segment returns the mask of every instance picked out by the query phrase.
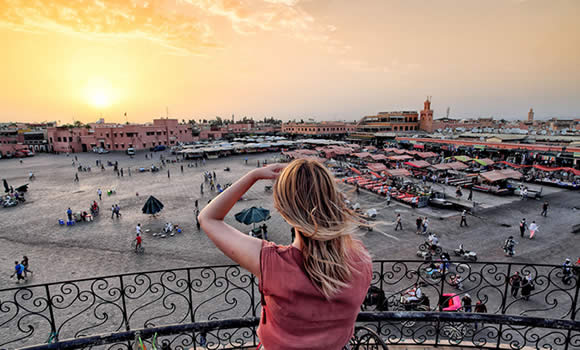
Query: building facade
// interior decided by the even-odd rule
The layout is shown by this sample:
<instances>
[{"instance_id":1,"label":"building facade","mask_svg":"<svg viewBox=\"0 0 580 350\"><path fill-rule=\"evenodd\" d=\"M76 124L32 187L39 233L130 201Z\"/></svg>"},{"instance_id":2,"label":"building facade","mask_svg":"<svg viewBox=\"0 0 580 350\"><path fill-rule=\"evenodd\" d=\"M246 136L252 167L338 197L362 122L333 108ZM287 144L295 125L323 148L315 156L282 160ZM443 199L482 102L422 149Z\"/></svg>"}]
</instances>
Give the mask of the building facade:
<instances>
[{"instance_id":1,"label":"building facade","mask_svg":"<svg viewBox=\"0 0 580 350\"><path fill-rule=\"evenodd\" d=\"M323 135L325 136L342 135L348 134L355 131L356 127L354 124L342 122L331 122L309 123L291 123L283 123L281 131L285 133L297 135Z\"/></svg>"},{"instance_id":2,"label":"building facade","mask_svg":"<svg viewBox=\"0 0 580 350\"><path fill-rule=\"evenodd\" d=\"M123 151L129 148L134 148L138 150L147 149L160 145L170 147L181 142L185 143L195 141L191 124L179 124L177 119L155 119L152 124L141 125L133 124L124 125L118 124L93 123L86 126L73 128L63 127L48 128L47 132L49 142L55 152L85 152L90 151L94 148L102 148L111 151Z\"/></svg>"}]
</instances>

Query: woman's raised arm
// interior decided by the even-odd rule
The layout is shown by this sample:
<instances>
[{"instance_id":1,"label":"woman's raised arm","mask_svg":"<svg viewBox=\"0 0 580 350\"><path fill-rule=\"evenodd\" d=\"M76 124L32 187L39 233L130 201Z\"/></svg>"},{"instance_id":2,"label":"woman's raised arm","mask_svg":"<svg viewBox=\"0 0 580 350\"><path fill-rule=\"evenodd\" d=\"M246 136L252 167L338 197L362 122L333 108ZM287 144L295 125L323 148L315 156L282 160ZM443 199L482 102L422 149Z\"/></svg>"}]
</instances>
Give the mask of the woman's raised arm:
<instances>
[{"instance_id":1,"label":"woman's raised arm","mask_svg":"<svg viewBox=\"0 0 580 350\"><path fill-rule=\"evenodd\" d=\"M236 203L249 189L257 181L263 179L274 179L278 176L280 171L284 168L285 164L273 164L263 168L252 170L210 202L210 204L203 209L199 215L199 221L203 230L214 243L224 254L259 278L260 276L260 252L262 244L262 240L255 238L243 233L224 222L224 218Z\"/></svg>"}]
</instances>

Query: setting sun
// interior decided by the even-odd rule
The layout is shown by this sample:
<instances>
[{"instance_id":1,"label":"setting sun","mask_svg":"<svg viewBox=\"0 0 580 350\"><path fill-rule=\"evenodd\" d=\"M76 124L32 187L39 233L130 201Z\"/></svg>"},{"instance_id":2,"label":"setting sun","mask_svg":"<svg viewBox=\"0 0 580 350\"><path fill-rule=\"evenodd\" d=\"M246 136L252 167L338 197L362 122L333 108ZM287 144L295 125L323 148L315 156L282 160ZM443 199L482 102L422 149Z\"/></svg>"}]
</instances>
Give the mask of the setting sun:
<instances>
[{"instance_id":1,"label":"setting sun","mask_svg":"<svg viewBox=\"0 0 580 350\"><path fill-rule=\"evenodd\" d=\"M93 78L88 81L86 89L86 97L90 105L97 108L104 108L108 107L112 105L113 91L111 84L106 80L102 78Z\"/></svg>"}]
</instances>

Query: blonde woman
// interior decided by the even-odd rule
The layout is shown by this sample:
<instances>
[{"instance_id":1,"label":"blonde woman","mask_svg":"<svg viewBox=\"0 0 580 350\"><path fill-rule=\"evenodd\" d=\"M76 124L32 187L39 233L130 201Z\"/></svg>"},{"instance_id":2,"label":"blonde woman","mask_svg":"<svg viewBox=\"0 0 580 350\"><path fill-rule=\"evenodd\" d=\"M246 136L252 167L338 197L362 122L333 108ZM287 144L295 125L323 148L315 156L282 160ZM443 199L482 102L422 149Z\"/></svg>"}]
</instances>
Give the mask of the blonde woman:
<instances>
[{"instance_id":1,"label":"blonde woman","mask_svg":"<svg viewBox=\"0 0 580 350\"><path fill-rule=\"evenodd\" d=\"M348 209L331 173L320 163L310 160L295 160L286 166L278 164L252 170L212 201L201 213L199 218L203 230L222 252L253 274L258 277L263 307L258 333L261 343L258 349L271 350L301 349L324 350L342 349L353 335L355 320L370 284L372 273L371 259L363 245L351 235L359 222L355 214ZM296 237L290 246L281 246L249 236L224 223L224 218L238 200L256 181L277 179L273 193L275 207L283 218L295 229Z\"/></svg>"}]
</instances>

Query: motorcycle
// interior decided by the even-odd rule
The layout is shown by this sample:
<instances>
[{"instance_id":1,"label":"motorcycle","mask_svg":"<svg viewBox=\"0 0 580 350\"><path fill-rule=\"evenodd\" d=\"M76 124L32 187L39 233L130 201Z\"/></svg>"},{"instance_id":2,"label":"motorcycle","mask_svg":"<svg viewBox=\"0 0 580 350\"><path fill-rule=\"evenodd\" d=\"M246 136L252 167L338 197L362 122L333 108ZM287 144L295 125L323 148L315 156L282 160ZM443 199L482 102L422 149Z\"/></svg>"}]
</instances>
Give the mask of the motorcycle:
<instances>
[{"instance_id":1,"label":"motorcycle","mask_svg":"<svg viewBox=\"0 0 580 350\"><path fill-rule=\"evenodd\" d=\"M463 244L459 244L459 249L455 249L454 252L455 256L460 256L464 259L475 262L476 260L477 262L477 256L476 252L472 251L466 250L463 248Z\"/></svg>"},{"instance_id":2,"label":"motorcycle","mask_svg":"<svg viewBox=\"0 0 580 350\"><path fill-rule=\"evenodd\" d=\"M419 245L419 251L423 252L434 251L435 254L439 255L442 253L442 249L440 246L436 245L432 245L430 241L429 240L425 240L425 242Z\"/></svg>"}]
</instances>

